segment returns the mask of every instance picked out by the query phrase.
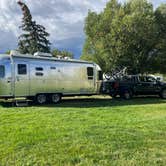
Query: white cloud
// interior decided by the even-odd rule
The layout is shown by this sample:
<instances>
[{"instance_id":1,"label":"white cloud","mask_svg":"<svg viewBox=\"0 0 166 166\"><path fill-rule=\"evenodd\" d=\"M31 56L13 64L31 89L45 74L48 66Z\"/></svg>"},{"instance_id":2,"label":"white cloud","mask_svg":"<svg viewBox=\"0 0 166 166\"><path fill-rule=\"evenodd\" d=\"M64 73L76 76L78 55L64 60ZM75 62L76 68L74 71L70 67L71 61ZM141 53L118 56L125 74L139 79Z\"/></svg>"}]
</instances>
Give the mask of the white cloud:
<instances>
[{"instance_id":1,"label":"white cloud","mask_svg":"<svg viewBox=\"0 0 166 166\"><path fill-rule=\"evenodd\" d=\"M156 7L160 4L162 3L166 3L166 0L150 0L148 1L154 4L154 7Z\"/></svg>"},{"instance_id":2,"label":"white cloud","mask_svg":"<svg viewBox=\"0 0 166 166\"><path fill-rule=\"evenodd\" d=\"M82 47L84 35L83 30L84 24L84 20L86 16L89 9L99 12L103 9L105 5L108 0L35 0L37 1L31 0L23 0L29 7L33 17L33 19L37 21L37 23L44 25L50 34L50 39L54 47L65 48L69 49L71 47L76 47L70 49L73 50L78 49L80 52L80 48ZM0 44L0 50L4 51L8 49L14 49L17 45L17 38L21 32L18 27L21 23L22 14L20 9L16 2L18 0L0 0L0 37L1 35ZM156 5L161 2L166 2L166 0L150 0ZM125 0L120 0L123 1ZM3 41L2 39L3 36Z\"/></svg>"},{"instance_id":3,"label":"white cloud","mask_svg":"<svg viewBox=\"0 0 166 166\"><path fill-rule=\"evenodd\" d=\"M84 19L87 14L88 9L99 11L101 10L106 2L106 0L77 0L40 0L36 1L32 0L24 0L30 9L34 19L40 24L44 25L50 34L50 39L54 46L58 45L57 46L62 48L66 46L66 42L64 42L64 46L62 41L66 41L74 43L74 38L81 41L84 35L83 31L83 27ZM21 32L18 27L21 23L21 19L22 15L21 10L17 4L15 0L0 0L0 34L6 35L5 42L0 39L0 50L11 49L10 47L13 46L12 48L16 47L17 43L17 38ZM58 42L62 44L59 46ZM11 44L9 43L14 42ZM79 47L81 46L76 46Z\"/></svg>"}]
</instances>

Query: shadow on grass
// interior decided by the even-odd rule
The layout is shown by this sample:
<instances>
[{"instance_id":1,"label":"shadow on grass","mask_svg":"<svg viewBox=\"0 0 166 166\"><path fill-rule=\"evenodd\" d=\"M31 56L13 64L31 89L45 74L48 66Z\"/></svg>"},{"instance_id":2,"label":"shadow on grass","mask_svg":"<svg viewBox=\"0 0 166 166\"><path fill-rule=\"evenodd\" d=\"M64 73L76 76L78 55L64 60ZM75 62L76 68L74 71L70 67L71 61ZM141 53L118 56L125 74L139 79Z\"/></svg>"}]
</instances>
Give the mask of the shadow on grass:
<instances>
[{"instance_id":1,"label":"shadow on grass","mask_svg":"<svg viewBox=\"0 0 166 166\"><path fill-rule=\"evenodd\" d=\"M88 98L65 98L60 102L62 103L56 104L48 104L50 103L43 105L38 105L32 102L29 102L29 106L41 107L45 107L49 108L53 107L64 108L68 108L72 107L79 108L85 108L102 107L110 107L121 106L136 105L140 105L157 104L166 104L166 100L156 97L137 97L130 100L124 100L119 98L115 99L111 99L110 97L96 98L90 98L86 97ZM11 102L0 102L0 105L4 107L11 107L13 106Z\"/></svg>"},{"instance_id":2,"label":"shadow on grass","mask_svg":"<svg viewBox=\"0 0 166 166\"><path fill-rule=\"evenodd\" d=\"M145 97L143 98L134 98L131 100L125 100L118 98L119 99L103 98L104 99L99 98L81 99L66 99L62 100L62 102L56 105L58 107L72 107L85 108L102 107L111 107L120 106L135 105L139 105L156 104L166 104L166 100L163 100L159 98L155 97L145 98ZM54 105L47 105L47 107L54 107L56 106Z\"/></svg>"}]
</instances>

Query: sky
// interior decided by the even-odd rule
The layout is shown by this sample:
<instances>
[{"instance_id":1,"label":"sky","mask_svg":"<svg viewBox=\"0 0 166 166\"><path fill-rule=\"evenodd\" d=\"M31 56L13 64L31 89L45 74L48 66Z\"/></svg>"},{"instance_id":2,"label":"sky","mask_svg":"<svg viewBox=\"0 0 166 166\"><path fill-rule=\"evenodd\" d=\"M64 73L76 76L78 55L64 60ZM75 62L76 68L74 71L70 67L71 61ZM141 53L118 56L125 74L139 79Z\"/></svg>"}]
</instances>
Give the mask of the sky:
<instances>
[{"instance_id":1,"label":"sky","mask_svg":"<svg viewBox=\"0 0 166 166\"><path fill-rule=\"evenodd\" d=\"M40 24L46 27L46 31L50 33L49 41L50 40L52 44L51 48L57 48L61 50L67 50L73 52L76 59L80 57L85 38L85 35L83 30L84 26L85 17L86 17L89 9L93 11L99 12L103 10L108 0L34 0L21 0L28 5L34 20L36 20L38 24ZM18 37L22 32L19 28L21 24L22 14L20 7L17 4L17 0L0 0L0 53L4 53L7 50L17 49ZM166 3L166 0L148 0L153 3L155 7L162 3ZM119 1L123 2L126 0L121 0Z\"/></svg>"}]
</instances>

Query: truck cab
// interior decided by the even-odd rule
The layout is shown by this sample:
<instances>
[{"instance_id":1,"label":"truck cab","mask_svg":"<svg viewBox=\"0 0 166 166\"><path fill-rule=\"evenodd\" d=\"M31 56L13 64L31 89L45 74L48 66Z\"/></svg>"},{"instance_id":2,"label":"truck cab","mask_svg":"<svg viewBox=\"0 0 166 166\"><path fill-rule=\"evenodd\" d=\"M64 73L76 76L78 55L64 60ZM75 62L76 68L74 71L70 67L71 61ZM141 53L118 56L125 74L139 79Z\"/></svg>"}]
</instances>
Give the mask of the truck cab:
<instances>
[{"instance_id":1,"label":"truck cab","mask_svg":"<svg viewBox=\"0 0 166 166\"><path fill-rule=\"evenodd\" d=\"M162 87L160 81L158 81L155 77L151 76L139 76L138 78L138 82L135 82L133 88L134 86L134 89L135 93L139 95L139 94L146 95L154 95L159 93L162 89Z\"/></svg>"}]
</instances>

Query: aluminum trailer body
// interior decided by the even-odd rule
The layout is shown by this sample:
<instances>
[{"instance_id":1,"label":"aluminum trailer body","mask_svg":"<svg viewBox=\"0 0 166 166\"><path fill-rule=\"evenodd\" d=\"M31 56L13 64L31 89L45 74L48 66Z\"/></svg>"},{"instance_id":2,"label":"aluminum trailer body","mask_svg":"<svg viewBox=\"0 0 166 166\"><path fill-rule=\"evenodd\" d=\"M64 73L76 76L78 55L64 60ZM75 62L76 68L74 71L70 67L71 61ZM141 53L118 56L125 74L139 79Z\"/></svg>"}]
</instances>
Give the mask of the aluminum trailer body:
<instances>
[{"instance_id":1,"label":"aluminum trailer body","mask_svg":"<svg viewBox=\"0 0 166 166\"><path fill-rule=\"evenodd\" d=\"M24 54L26 55L16 54L6 55L0 55L0 98L10 98L27 97L25 98L35 97L40 94L46 95L44 97L53 97L50 95L57 94L64 96L91 95L99 94L100 92L102 82L101 73L101 69L97 64L89 62L69 59L71 60L58 59L50 56L50 57L43 56L39 54L37 56Z\"/></svg>"}]
</instances>

